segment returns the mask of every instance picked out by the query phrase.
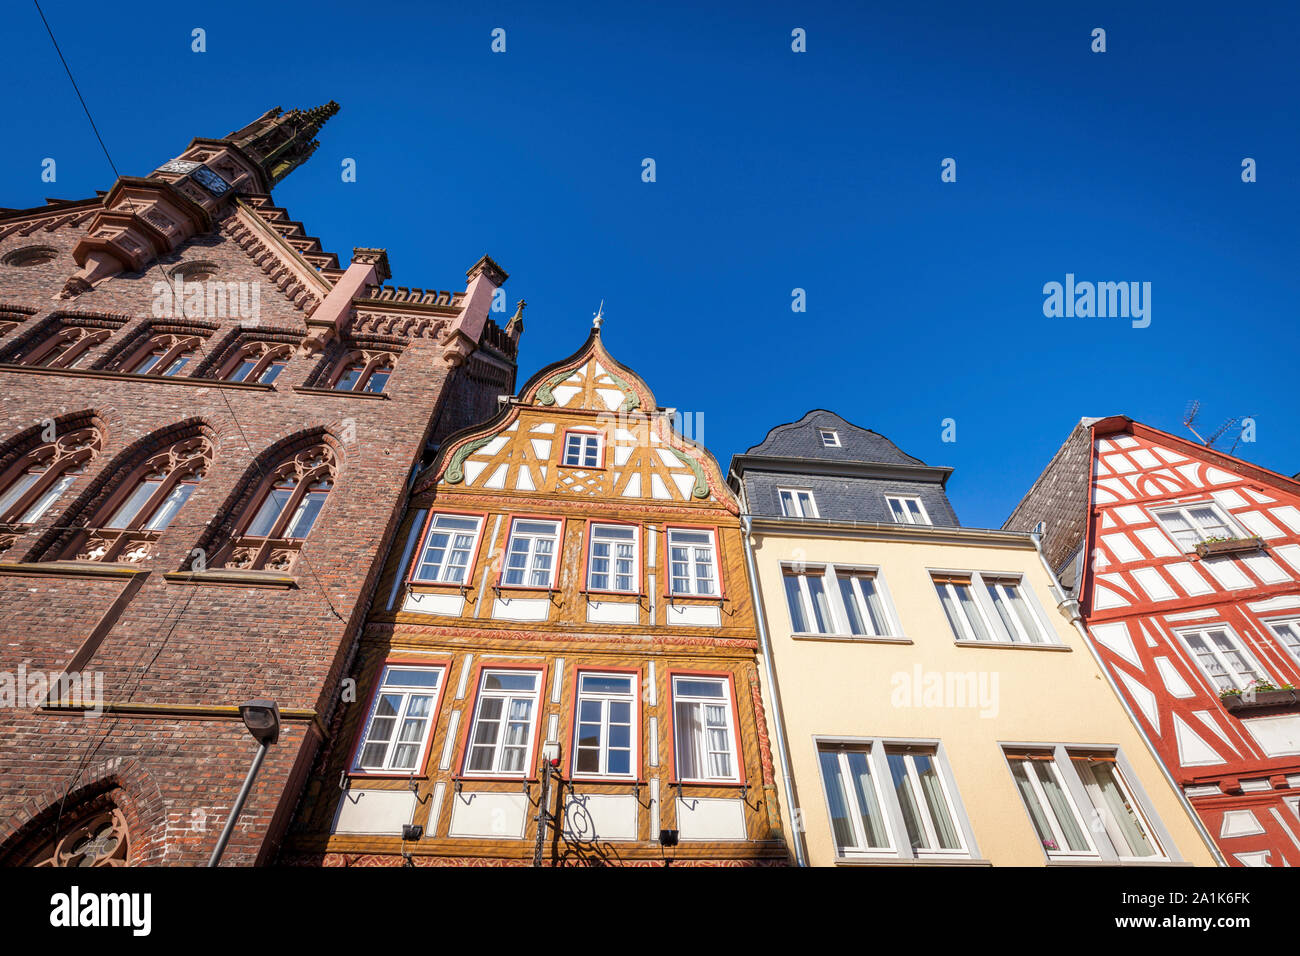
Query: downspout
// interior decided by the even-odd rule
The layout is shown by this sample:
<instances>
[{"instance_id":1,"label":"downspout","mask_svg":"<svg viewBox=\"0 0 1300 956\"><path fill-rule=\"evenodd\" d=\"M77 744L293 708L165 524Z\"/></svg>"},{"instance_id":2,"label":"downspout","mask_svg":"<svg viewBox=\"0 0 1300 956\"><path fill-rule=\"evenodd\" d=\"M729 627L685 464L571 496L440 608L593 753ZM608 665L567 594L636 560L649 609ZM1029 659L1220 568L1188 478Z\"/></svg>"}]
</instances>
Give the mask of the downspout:
<instances>
[{"instance_id":1,"label":"downspout","mask_svg":"<svg viewBox=\"0 0 1300 956\"><path fill-rule=\"evenodd\" d=\"M770 689L777 751L782 773L784 793L790 817L796 865L800 867L808 867L803 831L800 825L800 815L794 798L793 781L785 736L784 721L780 700L779 688L776 681L763 604L760 593L755 561L750 542L752 523L747 510L741 515L742 525L742 540L754 604L756 625L760 648L764 661L765 678Z\"/></svg>"},{"instance_id":2,"label":"downspout","mask_svg":"<svg viewBox=\"0 0 1300 956\"><path fill-rule=\"evenodd\" d=\"M1228 865L1198 814L1164 762L1144 726L1120 690L1112 674L1091 642L1083 624L1079 602L1075 599L1065 597L1065 592L1043 552L1040 534L1031 532L1030 536L1034 543L1039 559L1047 573L1055 594L1058 598L1057 609L1072 624L1131 721L1167 782L1173 790L1220 867Z\"/></svg>"}]
</instances>

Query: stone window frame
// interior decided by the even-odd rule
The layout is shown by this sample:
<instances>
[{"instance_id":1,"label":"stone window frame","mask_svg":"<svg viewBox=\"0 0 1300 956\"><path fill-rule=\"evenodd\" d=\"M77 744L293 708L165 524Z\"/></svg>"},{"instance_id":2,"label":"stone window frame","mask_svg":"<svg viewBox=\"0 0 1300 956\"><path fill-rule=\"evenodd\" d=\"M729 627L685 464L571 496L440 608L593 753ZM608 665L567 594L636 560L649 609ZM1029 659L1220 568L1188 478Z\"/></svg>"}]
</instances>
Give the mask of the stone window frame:
<instances>
[{"instance_id":1,"label":"stone window frame","mask_svg":"<svg viewBox=\"0 0 1300 956\"><path fill-rule=\"evenodd\" d=\"M102 449L103 436L99 429L92 424L56 432L55 440L40 444L26 453L0 472L0 499L12 488L20 478L38 466L41 470L37 479L6 507L0 514L0 522L7 526L24 527L30 523L17 522L16 517L23 516L55 484L73 469L79 469L78 474L84 474L87 466L97 458ZM54 506L51 502L43 514ZM59 497L67 493L66 487Z\"/></svg>"},{"instance_id":2,"label":"stone window frame","mask_svg":"<svg viewBox=\"0 0 1300 956\"><path fill-rule=\"evenodd\" d=\"M294 355L294 345L262 339L247 339L238 343L228 356L215 367L216 373L213 377L226 381L236 381L231 376L249 359L255 359L254 367L242 378L237 381L252 384L272 384L260 382L262 377L273 363L282 361L287 365Z\"/></svg>"},{"instance_id":3,"label":"stone window frame","mask_svg":"<svg viewBox=\"0 0 1300 956\"><path fill-rule=\"evenodd\" d=\"M387 350L372 348L354 348L345 353L335 364L324 385L326 389L356 393L382 394L387 387L388 379L384 383L384 387L376 391L372 391L367 387L377 372L387 370L390 379L395 367L398 354ZM350 389L339 389L339 383L347 372L357 365L361 365L361 372L354 386Z\"/></svg>"},{"instance_id":4,"label":"stone window frame","mask_svg":"<svg viewBox=\"0 0 1300 956\"><path fill-rule=\"evenodd\" d=\"M130 320L130 315L94 312L56 312L35 324L0 349L0 362L31 367L75 368L85 359L91 350L109 339ZM51 359L50 353L60 345L71 340L72 346Z\"/></svg>"},{"instance_id":5,"label":"stone window frame","mask_svg":"<svg viewBox=\"0 0 1300 956\"><path fill-rule=\"evenodd\" d=\"M292 570L304 545L322 518L318 513L305 537L288 537L284 534L306 495L314 491L325 490L326 496L321 512L327 507L340 470L339 457L330 443L322 436L305 448L289 453L260 479L251 495L246 496L244 507L235 525L236 530L214 555L209 567L231 570L288 572ZM247 532L274 489L283 489L287 479L292 479L291 495L280 508L273 524L266 535L251 535Z\"/></svg>"},{"instance_id":6,"label":"stone window frame","mask_svg":"<svg viewBox=\"0 0 1300 956\"><path fill-rule=\"evenodd\" d=\"M158 540L176 516L169 517L167 525L157 529L147 528L175 489L184 484L199 485L210 469L215 456L214 444L205 434L177 438L161 450L150 455L117 480L111 493L98 505L91 520L79 530L73 542L65 551L67 558L78 561L138 563L153 555ZM106 526L138 488L146 481L158 481L158 485L140 505L121 529ZM188 498L177 509L182 509Z\"/></svg>"},{"instance_id":7,"label":"stone window frame","mask_svg":"<svg viewBox=\"0 0 1300 956\"><path fill-rule=\"evenodd\" d=\"M186 358L186 365L200 351L205 341L203 336L192 334L179 334L167 332L151 334L148 339L127 354L121 363L121 370L129 374L149 375L161 377L171 377L184 371L184 365L175 372L166 371L179 359ZM138 371L141 364L152 355L160 353L160 357L145 371Z\"/></svg>"}]
</instances>

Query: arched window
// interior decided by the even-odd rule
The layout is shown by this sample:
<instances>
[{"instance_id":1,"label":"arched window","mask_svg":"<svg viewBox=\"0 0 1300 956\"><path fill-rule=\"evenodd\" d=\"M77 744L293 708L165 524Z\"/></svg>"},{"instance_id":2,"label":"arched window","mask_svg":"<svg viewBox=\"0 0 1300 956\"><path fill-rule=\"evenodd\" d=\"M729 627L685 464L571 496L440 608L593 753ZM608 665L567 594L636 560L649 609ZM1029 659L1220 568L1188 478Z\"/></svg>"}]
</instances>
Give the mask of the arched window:
<instances>
[{"instance_id":1,"label":"arched window","mask_svg":"<svg viewBox=\"0 0 1300 956\"><path fill-rule=\"evenodd\" d=\"M341 361L330 386L335 390L374 393L382 393L393 370L394 355L384 352L361 351L350 353Z\"/></svg>"},{"instance_id":2,"label":"arched window","mask_svg":"<svg viewBox=\"0 0 1300 956\"><path fill-rule=\"evenodd\" d=\"M243 346L223 368L221 377L224 381L272 384L287 365L292 355L292 346L285 344L277 344L260 341L252 341Z\"/></svg>"},{"instance_id":3,"label":"arched window","mask_svg":"<svg viewBox=\"0 0 1300 956\"><path fill-rule=\"evenodd\" d=\"M162 334L150 337L149 341L130 356L123 366L124 370L131 373L173 376L180 374L194 357L203 342L202 337L191 335Z\"/></svg>"},{"instance_id":4,"label":"arched window","mask_svg":"<svg viewBox=\"0 0 1300 956\"><path fill-rule=\"evenodd\" d=\"M265 478L252 498L250 506L238 524L236 534L218 556L217 565L242 570L259 570L288 571L319 518L335 479L337 470L336 456L330 445L322 443L306 449L280 465Z\"/></svg>"},{"instance_id":5,"label":"arched window","mask_svg":"<svg viewBox=\"0 0 1300 956\"><path fill-rule=\"evenodd\" d=\"M0 524L31 524L41 519L85 471L87 465L100 451L101 437L97 429L89 427L74 430L59 436L52 442L40 445L13 464L0 475Z\"/></svg>"},{"instance_id":6,"label":"arched window","mask_svg":"<svg viewBox=\"0 0 1300 956\"><path fill-rule=\"evenodd\" d=\"M82 326L69 326L61 329L37 345L18 361L23 365L57 368L75 368L79 366L92 348L110 337L112 330L91 328Z\"/></svg>"},{"instance_id":7,"label":"arched window","mask_svg":"<svg viewBox=\"0 0 1300 956\"><path fill-rule=\"evenodd\" d=\"M153 544L166 529L196 489L211 463L212 446L206 437L197 437L179 442L151 457L133 470L100 507L95 518L80 535L81 543L73 549L77 560L138 562L152 554Z\"/></svg>"}]
</instances>

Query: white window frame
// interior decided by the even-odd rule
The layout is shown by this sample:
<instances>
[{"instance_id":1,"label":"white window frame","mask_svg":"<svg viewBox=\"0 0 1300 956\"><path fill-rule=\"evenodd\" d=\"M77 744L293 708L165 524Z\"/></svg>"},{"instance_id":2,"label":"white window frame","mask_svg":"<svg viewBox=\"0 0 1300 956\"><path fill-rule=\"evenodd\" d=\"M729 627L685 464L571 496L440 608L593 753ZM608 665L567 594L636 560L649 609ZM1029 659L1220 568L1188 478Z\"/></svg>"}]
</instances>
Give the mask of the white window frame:
<instances>
[{"instance_id":1,"label":"white window frame","mask_svg":"<svg viewBox=\"0 0 1300 956\"><path fill-rule=\"evenodd\" d=\"M893 799L892 793L887 798L881 787L879 773L872 759L871 745L819 741L816 748L823 795L826 805L830 837L840 858L876 858L897 856L890 811L887 801ZM835 837L832 806L829 789L830 785L821 766L822 753L831 754L836 758L842 783L847 784L851 781L848 759L849 753L861 753L865 757L876 807L881 817L885 846L873 847L867 845L867 834L860 817L856 796L851 787L845 786L841 795L846 801L850 812L849 823L856 845L849 847L839 845Z\"/></svg>"},{"instance_id":2,"label":"white window frame","mask_svg":"<svg viewBox=\"0 0 1300 956\"><path fill-rule=\"evenodd\" d=\"M425 532L416 555L411 577L412 583L449 584L468 588L483 527L484 520L482 516L442 512L436 512L428 518ZM446 573L450 565L449 560L454 553L460 550L453 547L456 535L469 533L461 529L438 529L437 524L440 518L472 520L475 524L464 567L464 576L461 581L447 580ZM430 548L430 541L435 533L446 533L448 537L442 561L433 577L420 577L421 571L429 562L425 560Z\"/></svg>"},{"instance_id":3,"label":"white window frame","mask_svg":"<svg viewBox=\"0 0 1300 956\"><path fill-rule=\"evenodd\" d=\"M474 704L474 713L466 743L464 760L461 775L465 777L505 777L529 779L536 768L530 767L539 721L540 700L543 671L518 668L496 668L488 667L481 672ZM510 707L517 700L527 700L530 704L527 736L524 749L524 762L521 770L500 770L505 744L505 731L510 721ZM479 724L482 719L483 703L489 699L502 700L502 708L495 739L492 743L492 767L485 770L471 770ZM486 684L492 674L504 674L512 676L531 675L534 680L533 691L487 689Z\"/></svg>"},{"instance_id":4,"label":"white window frame","mask_svg":"<svg viewBox=\"0 0 1300 956\"><path fill-rule=\"evenodd\" d=\"M736 716L733 706L732 677L716 675L672 674L670 684L673 730L674 773L677 781L682 783L711 784L739 783L741 779L741 762L736 724ZM709 755L716 752L709 749L708 726L702 709L710 705L718 705L720 700L724 709L731 774L727 776L704 776L688 777L683 774L681 755L679 745L682 729L677 713L679 701L701 707L701 738L697 738L702 769L708 771ZM721 697L706 697L679 693L678 684L682 681L715 683L722 687L723 693Z\"/></svg>"},{"instance_id":5,"label":"white window frame","mask_svg":"<svg viewBox=\"0 0 1300 956\"><path fill-rule=\"evenodd\" d=\"M907 778L913 801L920 813L922 827L931 846L927 848L911 848L919 858L948 858L969 856L965 835L957 808L951 794L943 767L938 757L937 748L919 747L911 745L885 745L883 754L887 766L891 751L903 757ZM958 848L943 848L939 846L937 827L915 764L914 750L929 758L934 765L942 796L959 843ZM900 834L900 842L906 831L905 825ZM889 779L893 779L891 771Z\"/></svg>"},{"instance_id":6,"label":"white window frame","mask_svg":"<svg viewBox=\"0 0 1300 956\"><path fill-rule=\"evenodd\" d=\"M1237 674L1229 664L1217 644L1208 638L1209 632L1222 631L1233 646L1233 650L1243 658L1248 666L1253 665L1257 672L1259 680L1272 682L1271 674L1260 664L1258 659L1232 627L1225 623L1215 622L1174 629L1181 645L1204 678L1216 696L1234 688L1220 688L1213 674L1208 670L1189 640L1191 636L1199 637L1202 642L1237 690L1245 691L1255 677Z\"/></svg>"},{"instance_id":7,"label":"white window frame","mask_svg":"<svg viewBox=\"0 0 1300 956\"><path fill-rule=\"evenodd\" d=\"M790 605L791 597L789 590L784 591L793 634L833 635L843 633L829 594L827 567L819 565L804 566L802 571L790 565L782 565L783 586L788 578L797 580L800 604L800 610L805 622L809 627L801 629L797 627L795 609ZM809 577L815 577L822 580L823 594L826 598L826 614L829 619L824 622L827 629L823 630L815 628L817 614L809 583Z\"/></svg>"},{"instance_id":8,"label":"white window frame","mask_svg":"<svg viewBox=\"0 0 1300 956\"><path fill-rule=\"evenodd\" d=\"M895 495L887 494L885 497L893 523L932 526L933 524L922 500L919 496L909 495ZM915 503L921 520L917 520L906 506L908 502ZM902 503L902 511L906 520L899 518L894 509L894 502Z\"/></svg>"},{"instance_id":9,"label":"white window frame","mask_svg":"<svg viewBox=\"0 0 1300 956\"><path fill-rule=\"evenodd\" d=\"M1141 826L1145 831L1148 840L1156 850L1155 854L1147 856L1120 855L1117 846L1104 822L1102 826L1111 847L1121 862L1159 862L1168 860L1168 854L1146 811L1129 781L1117 751L1107 752L1093 748L1066 748L1066 754L1070 761L1070 769L1078 778L1078 772L1074 766L1075 760L1097 754L1112 758L1104 762L1113 764L1114 779L1120 791L1136 815ZM1089 797L1089 803L1097 813L1104 816L1109 812L1098 807ZM1087 786L1079 776L1079 784L1087 794Z\"/></svg>"},{"instance_id":10,"label":"white window frame","mask_svg":"<svg viewBox=\"0 0 1300 956\"><path fill-rule=\"evenodd\" d=\"M1289 654L1295 663L1300 667L1300 617L1296 616L1266 619L1261 623L1264 623L1276 641L1281 644L1285 652ZM1291 638L1283 636L1282 627L1290 632Z\"/></svg>"},{"instance_id":11,"label":"white window frame","mask_svg":"<svg viewBox=\"0 0 1300 956\"><path fill-rule=\"evenodd\" d=\"M586 586L589 591L625 594L641 594L641 535L639 526L612 522L593 522L590 526L589 539L587 545L587 561ZM605 588L595 588L592 583L595 544L598 536L598 530L604 528L630 528L633 532L632 548L633 548L631 577L632 587L628 589L619 588L614 586L619 576L616 570L618 558L611 546L611 553L606 559L609 563L609 569L606 574L610 586ZM617 539L606 539L612 544L617 543Z\"/></svg>"},{"instance_id":12,"label":"white window frame","mask_svg":"<svg viewBox=\"0 0 1300 956\"><path fill-rule=\"evenodd\" d=\"M1238 538L1245 536L1240 527L1233 519L1230 514L1213 499L1201 501L1185 502L1148 509L1155 523L1181 553L1193 553L1197 545L1208 539L1200 523L1191 517L1190 510L1196 508L1208 508L1213 512L1227 531L1227 536ZM1195 534L1197 539L1187 547L1183 546L1165 524L1161 516L1177 513Z\"/></svg>"},{"instance_id":13,"label":"white window frame","mask_svg":"<svg viewBox=\"0 0 1300 956\"><path fill-rule=\"evenodd\" d=\"M1035 612L1026 592L1023 576L1006 575L980 574L981 583L995 608L999 599L1004 603L1014 630L1009 635L1011 643L1043 644L1051 642L1049 634ZM1028 614L1035 629L1034 633L1029 633L1025 621L1016 613L1012 597L1013 589L1015 595ZM1000 614L996 616L998 624L1005 630L1005 621ZM996 592L996 597L989 593Z\"/></svg>"},{"instance_id":14,"label":"white window frame","mask_svg":"<svg viewBox=\"0 0 1300 956\"><path fill-rule=\"evenodd\" d=\"M665 548L668 565L666 569L670 597L720 598L722 593L720 554L716 528L669 527L665 529ZM699 533L710 536L709 550L711 567L713 572L712 582L713 590L705 593L699 589L700 579L697 573L697 559L695 550L703 545L691 543L679 546L691 549L691 553L686 563L689 589L684 591L677 590L678 575L674 575L672 551L674 546L673 536L678 533L694 534Z\"/></svg>"},{"instance_id":15,"label":"white window frame","mask_svg":"<svg viewBox=\"0 0 1300 956\"><path fill-rule=\"evenodd\" d=\"M818 428L819 436L823 447L842 447L838 432L837 430L825 428Z\"/></svg>"},{"instance_id":16,"label":"white window frame","mask_svg":"<svg viewBox=\"0 0 1300 956\"><path fill-rule=\"evenodd\" d=\"M808 489L778 488L778 497L783 517L816 518L820 517L813 492ZM790 508L787 508L787 495L789 499Z\"/></svg>"},{"instance_id":17,"label":"white window frame","mask_svg":"<svg viewBox=\"0 0 1300 956\"><path fill-rule=\"evenodd\" d=\"M844 565L830 565L828 577L834 586L830 589L835 593L833 604L843 616L844 632L854 638L885 638L897 636L901 633L883 577L881 569ZM844 598L840 586L841 574L852 580L851 589L856 600L862 603L855 610L864 623L874 627L869 604L861 587L861 578L867 578L871 580L879 602L885 631L879 633L857 634L852 632L848 610L843 604Z\"/></svg>"},{"instance_id":18,"label":"white window frame","mask_svg":"<svg viewBox=\"0 0 1300 956\"><path fill-rule=\"evenodd\" d=\"M634 673L578 669L575 676L575 705L574 709L571 778L576 779L602 779L633 780L639 777L640 740L639 675ZM629 742L629 770L625 773L609 772L610 726L611 702L629 702L630 723ZM601 706L600 733L598 748L599 771L583 771L578 769L580 728L583 723L581 713L584 700L599 701ZM607 678L628 680L629 692L595 691L583 691L583 677Z\"/></svg>"},{"instance_id":19,"label":"white window frame","mask_svg":"<svg viewBox=\"0 0 1300 956\"><path fill-rule=\"evenodd\" d=\"M381 774L422 775L429 748L437 722L439 702L446 677L446 667L395 663L385 664L380 676L354 757L351 772L358 774ZM428 715L420 719L425 723L415 762L411 768L390 766L399 744L411 742L399 740L402 727L410 719L409 712L413 697L431 697ZM363 761L380 703L385 694L401 697L401 704L395 717L391 736L384 743L384 757L380 765L365 765ZM388 677L393 671L418 671L438 674L437 682L432 688L411 684L394 684L391 690L386 690Z\"/></svg>"},{"instance_id":20,"label":"white window frame","mask_svg":"<svg viewBox=\"0 0 1300 956\"><path fill-rule=\"evenodd\" d=\"M1137 863L1168 862L1172 859L1166 848L1167 836L1156 824L1157 818L1145 797L1131 781L1131 773L1118 748L1103 746L1071 746L1060 744L1005 745L1002 753L1012 775L1012 786L1025 812L1031 833L1038 838L1032 815L1015 780L1012 752L1037 754L1036 758L1023 761L1031 766L1035 764L1047 764L1074 817L1074 824L1089 847L1087 851L1060 849L1068 846L1061 824L1035 773L1027 773L1031 789L1058 846L1056 851L1041 847L1048 860L1066 862ZM1091 755L1107 756L1113 764L1115 780L1156 852L1147 856L1121 855L1101 816L1109 812L1095 805L1074 765L1074 759ZM1094 828L1091 819L1095 819L1101 825ZM1091 817L1085 816L1086 809L1094 812Z\"/></svg>"},{"instance_id":21,"label":"white window frame","mask_svg":"<svg viewBox=\"0 0 1300 956\"><path fill-rule=\"evenodd\" d=\"M561 463L563 467L567 467L587 469L600 469L603 465L603 436L597 431L590 431L583 429L571 429L566 431L563 437L563 447L561 451ZM570 461L570 440L576 437L580 439L577 451L577 462ZM589 448L595 451L596 464L588 465L582 462Z\"/></svg>"},{"instance_id":22,"label":"white window frame","mask_svg":"<svg viewBox=\"0 0 1300 956\"><path fill-rule=\"evenodd\" d=\"M960 614L958 633L953 635L956 642L984 646L1059 646L1063 643L1048 621L1023 573L930 568L929 573L946 620L953 626L938 591L944 589ZM1005 589L1009 582L1016 586L1023 604L1037 628L1040 640L1017 640L1017 636L1028 637L1024 624L1009 605L1013 622L1017 625L1015 634L1008 633L988 591L990 585L1003 587L1002 600L1008 600ZM965 578L981 624L988 637L987 641L977 637L966 607L959 599L954 582L939 582L936 578Z\"/></svg>"},{"instance_id":23,"label":"white window frame","mask_svg":"<svg viewBox=\"0 0 1300 956\"><path fill-rule=\"evenodd\" d=\"M826 809L829 835L839 860L846 861L874 858L949 860L973 858L977 852L973 833L942 745L938 740L903 740L888 738L819 737L814 738L822 794ZM835 843L830 797L820 763L821 752L846 753L850 751L865 753L877 803L882 815L888 847L844 848ZM929 806L915 768L915 755L928 756L935 769L946 808L961 849L941 849ZM919 809L929 848L913 848L907 834L906 821L893 784L893 776L888 759L891 753L900 753L905 759L910 791ZM865 842L865 832L855 815L850 822L861 845ZM841 773L846 771L846 761L840 761Z\"/></svg>"},{"instance_id":24,"label":"white window frame","mask_svg":"<svg viewBox=\"0 0 1300 956\"><path fill-rule=\"evenodd\" d=\"M527 517L512 517L500 574L500 586L510 588L529 588L553 590L556 582L562 541L563 521L557 518ZM538 543L545 540L552 541L551 558L548 579L545 584L531 583L536 570L534 564L539 553ZM526 539L528 543L525 553L525 562L522 570L523 582L512 583L506 579L514 569L510 565L511 555L515 553L515 541L521 538ZM521 532L517 530L520 523L548 524L553 526L553 533Z\"/></svg>"}]
</instances>

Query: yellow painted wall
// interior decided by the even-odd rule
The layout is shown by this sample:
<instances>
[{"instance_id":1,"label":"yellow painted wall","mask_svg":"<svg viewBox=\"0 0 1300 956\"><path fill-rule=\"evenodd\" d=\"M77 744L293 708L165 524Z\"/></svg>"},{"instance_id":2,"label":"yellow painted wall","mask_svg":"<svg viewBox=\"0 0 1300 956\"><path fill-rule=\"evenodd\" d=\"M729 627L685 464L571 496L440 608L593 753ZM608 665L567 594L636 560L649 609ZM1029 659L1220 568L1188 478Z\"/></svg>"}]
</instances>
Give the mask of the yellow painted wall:
<instances>
[{"instance_id":1,"label":"yellow painted wall","mask_svg":"<svg viewBox=\"0 0 1300 956\"><path fill-rule=\"evenodd\" d=\"M810 864L830 865L836 862L814 736L939 738L977 842L975 855L996 865L1044 865L1047 861L1000 749L1000 743L1119 745L1175 847L1164 846L1168 855L1196 865L1215 865L1212 855L1075 629L1055 608L1049 578L1031 543L988 545L888 538L885 533L866 532L855 540L814 535L786 537L755 530L755 552L799 805L802 809ZM782 561L878 566L908 644L793 638L782 579ZM958 646L928 572L932 569L1019 573L1034 591L1046 622L1067 650L1039 650L1007 645ZM918 662L923 671L997 674L996 714L981 715L980 707L896 706L894 674L912 674ZM788 803L781 802L789 833Z\"/></svg>"}]
</instances>

